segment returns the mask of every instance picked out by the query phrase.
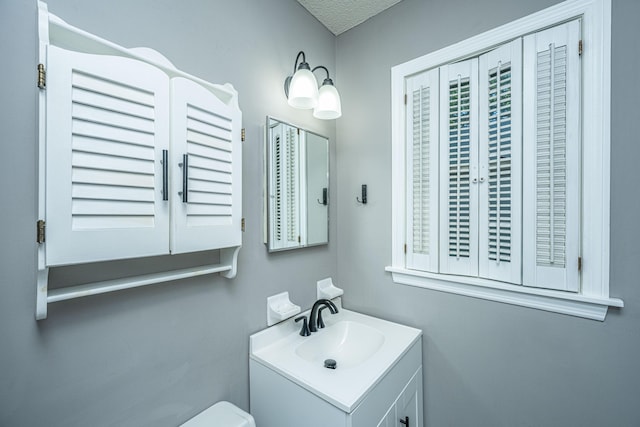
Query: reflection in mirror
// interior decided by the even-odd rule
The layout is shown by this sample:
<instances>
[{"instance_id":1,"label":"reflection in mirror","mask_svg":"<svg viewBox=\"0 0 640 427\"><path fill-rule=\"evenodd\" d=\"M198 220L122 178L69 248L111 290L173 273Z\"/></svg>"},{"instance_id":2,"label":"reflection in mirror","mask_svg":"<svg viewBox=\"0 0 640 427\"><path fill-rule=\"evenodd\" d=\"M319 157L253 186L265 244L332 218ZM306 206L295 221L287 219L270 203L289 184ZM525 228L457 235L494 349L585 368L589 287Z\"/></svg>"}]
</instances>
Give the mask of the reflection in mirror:
<instances>
[{"instance_id":1,"label":"reflection in mirror","mask_svg":"<svg viewBox=\"0 0 640 427\"><path fill-rule=\"evenodd\" d=\"M265 176L266 198L265 202L266 223L265 238L269 251L277 251L324 244L328 244L328 208L329 204L328 183L329 166L328 162L329 150L327 138L278 120L267 117L266 147L265 156L266 163Z\"/></svg>"}]
</instances>

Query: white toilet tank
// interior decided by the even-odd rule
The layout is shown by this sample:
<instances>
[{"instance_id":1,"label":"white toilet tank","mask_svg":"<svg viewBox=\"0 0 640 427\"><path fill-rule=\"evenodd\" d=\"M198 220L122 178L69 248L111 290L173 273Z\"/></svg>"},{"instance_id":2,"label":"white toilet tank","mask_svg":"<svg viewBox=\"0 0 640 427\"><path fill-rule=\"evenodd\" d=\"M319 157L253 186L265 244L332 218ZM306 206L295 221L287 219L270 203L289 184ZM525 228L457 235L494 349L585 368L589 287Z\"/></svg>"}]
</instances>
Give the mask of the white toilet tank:
<instances>
[{"instance_id":1,"label":"white toilet tank","mask_svg":"<svg viewBox=\"0 0 640 427\"><path fill-rule=\"evenodd\" d=\"M206 409L204 411L192 418L182 425L182 427L256 427L254 419L252 416L229 402L221 401Z\"/></svg>"}]
</instances>

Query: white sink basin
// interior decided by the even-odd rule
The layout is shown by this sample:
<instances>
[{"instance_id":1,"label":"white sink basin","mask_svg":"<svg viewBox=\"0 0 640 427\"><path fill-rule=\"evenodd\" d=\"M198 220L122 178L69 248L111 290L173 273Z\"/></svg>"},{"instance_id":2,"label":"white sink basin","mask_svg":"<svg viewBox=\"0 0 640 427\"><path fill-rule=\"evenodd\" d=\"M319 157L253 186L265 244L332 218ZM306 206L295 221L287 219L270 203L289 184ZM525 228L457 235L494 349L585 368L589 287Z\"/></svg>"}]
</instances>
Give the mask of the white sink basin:
<instances>
[{"instance_id":1,"label":"white sink basin","mask_svg":"<svg viewBox=\"0 0 640 427\"><path fill-rule=\"evenodd\" d=\"M394 365L419 338L423 334L420 330L344 309L339 306L339 312L335 314L324 313L325 327L307 337L299 336L301 324L289 319L250 336L250 355L251 359L269 368L348 413L352 411L366 394ZM337 363L336 369L328 369L323 366L326 359L334 359Z\"/></svg>"},{"instance_id":2,"label":"white sink basin","mask_svg":"<svg viewBox=\"0 0 640 427\"><path fill-rule=\"evenodd\" d=\"M336 360L338 368L347 369L358 365L372 356L380 349L385 340L384 335L378 330L359 322L353 321L340 321L329 327L318 331L298 346L295 353L302 358L310 362L324 365L324 360L329 359Z\"/></svg>"}]
</instances>

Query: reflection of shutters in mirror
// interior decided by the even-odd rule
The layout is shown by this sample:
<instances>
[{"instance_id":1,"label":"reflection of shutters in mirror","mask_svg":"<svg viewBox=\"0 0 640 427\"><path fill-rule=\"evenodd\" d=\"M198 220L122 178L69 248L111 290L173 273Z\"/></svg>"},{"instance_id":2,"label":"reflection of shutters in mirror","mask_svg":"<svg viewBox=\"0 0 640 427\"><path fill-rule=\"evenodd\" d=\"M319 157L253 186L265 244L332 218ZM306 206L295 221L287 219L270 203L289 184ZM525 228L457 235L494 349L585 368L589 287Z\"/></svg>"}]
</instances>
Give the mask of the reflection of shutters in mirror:
<instances>
[{"instance_id":1,"label":"reflection of shutters in mirror","mask_svg":"<svg viewBox=\"0 0 640 427\"><path fill-rule=\"evenodd\" d=\"M441 273L447 273L469 275L477 275L478 269L477 246L477 143L477 70L478 65L477 58L441 67L441 93L446 95L441 96L441 170L442 193L441 198Z\"/></svg>"},{"instance_id":2,"label":"reflection of shutters in mirror","mask_svg":"<svg viewBox=\"0 0 640 427\"><path fill-rule=\"evenodd\" d=\"M78 53L48 46L47 116L47 169L47 265L69 264L167 253L169 244L168 223L168 203L162 201L162 149L168 149L169 140L168 109L169 101L168 76L153 66L126 58Z\"/></svg>"},{"instance_id":3,"label":"reflection of shutters in mirror","mask_svg":"<svg viewBox=\"0 0 640 427\"><path fill-rule=\"evenodd\" d=\"M580 29L580 21L575 21L525 37L524 51L525 59L525 99L535 99L535 104L525 109L525 174L525 193L531 195L525 199L524 262L524 285L578 291L579 285L578 265L579 247L579 207L580 99L579 95L580 79L580 68L578 48Z\"/></svg>"},{"instance_id":4,"label":"reflection of shutters in mirror","mask_svg":"<svg viewBox=\"0 0 640 427\"><path fill-rule=\"evenodd\" d=\"M479 276L517 284L521 283L521 107L522 100L521 93L521 38L481 56L479 61L480 89L480 219Z\"/></svg>"},{"instance_id":5,"label":"reflection of shutters in mirror","mask_svg":"<svg viewBox=\"0 0 640 427\"><path fill-rule=\"evenodd\" d=\"M438 272L438 266L438 140L438 70L435 69L407 79L406 85L407 99L407 139L406 143L407 157L407 199L408 203L407 246L407 267L427 271Z\"/></svg>"},{"instance_id":6,"label":"reflection of shutters in mirror","mask_svg":"<svg viewBox=\"0 0 640 427\"><path fill-rule=\"evenodd\" d=\"M287 230L287 242L298 242L299 233L298 230L298 213L299 209L298 202L298 182L297 178L298 174L298 156L297 129L291 127L287 127L286 138L287 149L286 168L286 172L287 194L286 198Z\"/></svg>"},{"instance_id":7,"label":"reflection of shutters in mirror","mask_svg":"<svg viewBox=\"0 0 640 427\"><path fill-rule=\"evenodd\" d=\"M273 163L275 195L274 208L275 213L274 218L275 220L273 234L274 232L274 238L278 241L282 241L282 214L283 192L282 186L283 181L282 160L283 156L282 151L282 134L279 132L273 136L273 153L274 159ZM278 127L281 128L282 124Z\"/></svg>"}]
</instances>

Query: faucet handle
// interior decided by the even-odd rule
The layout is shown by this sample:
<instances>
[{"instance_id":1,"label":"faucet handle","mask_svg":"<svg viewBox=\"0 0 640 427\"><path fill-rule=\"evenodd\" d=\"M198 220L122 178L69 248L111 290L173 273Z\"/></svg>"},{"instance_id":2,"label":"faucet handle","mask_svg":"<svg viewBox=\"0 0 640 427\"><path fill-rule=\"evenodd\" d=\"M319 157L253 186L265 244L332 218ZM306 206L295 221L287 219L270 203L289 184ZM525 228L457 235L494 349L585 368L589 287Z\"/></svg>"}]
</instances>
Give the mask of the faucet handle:
<instances>
[{"instance_id":1,"label":"faucet handle","mask_svg":"<svg viewBox=\"0 0 640 427\"><path fill-rule=\"evenodd\" d=\"M303 324L301 330L299 334L302 336L310 336L311 334L310 330L309 329L307 319L305 315L295 318L295 322L300 322L298 321L303 320Z\"/></svg>"}]
</instances>

